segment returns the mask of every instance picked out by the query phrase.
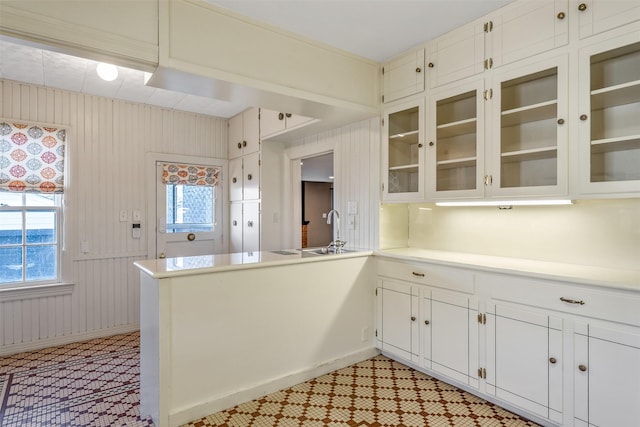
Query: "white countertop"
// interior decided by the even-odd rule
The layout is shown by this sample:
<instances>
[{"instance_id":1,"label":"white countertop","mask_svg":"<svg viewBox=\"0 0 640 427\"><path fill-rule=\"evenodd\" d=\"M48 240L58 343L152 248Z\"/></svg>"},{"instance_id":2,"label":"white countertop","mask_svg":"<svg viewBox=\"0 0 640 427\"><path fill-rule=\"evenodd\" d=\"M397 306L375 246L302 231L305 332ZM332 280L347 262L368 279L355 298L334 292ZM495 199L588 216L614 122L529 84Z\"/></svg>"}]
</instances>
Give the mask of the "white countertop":
<instances>
[{"instance_id":1,"label":"white countertop","mask_svg":"<svg viewBox=\"0 0 640 427\"><path fill-rule=\"evenodd\" d=\"M479 270L497 273L507 273L553 280L569 281L573 283L640 291L640 270L624 270L573 264L558 263L505 257L490 256L456 252L439 251L415 248L401 248L375 251L374 255L404 260L426 261L449 266L473 268Z\"/></svg>"},{"instance_id":2,"label":"white countertop","mask_svg":"<svg viewBox=\"0 0 640 427\"><path fill-rule=\"evenodd\" d=\"M370 250L352 250L338 254L329 253L321 255L295 249L288 250L252 252L211 255L142 260L134 263L139 269L155 279L225 271L240 270L298 263L329 261L339 259L369 256L374 253Z\"/></svg>"}]
</instances>

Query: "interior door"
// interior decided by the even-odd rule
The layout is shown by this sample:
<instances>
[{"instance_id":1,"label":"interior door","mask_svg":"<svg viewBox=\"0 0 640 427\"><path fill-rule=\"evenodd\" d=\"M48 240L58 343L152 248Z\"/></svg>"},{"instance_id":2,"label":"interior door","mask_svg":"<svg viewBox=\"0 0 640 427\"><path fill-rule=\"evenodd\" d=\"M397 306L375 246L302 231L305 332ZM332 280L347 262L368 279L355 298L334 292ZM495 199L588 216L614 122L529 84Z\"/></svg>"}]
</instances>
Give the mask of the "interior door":
<instances>
[{"instance_id":1,"label":"interior door","mask_svg":"<svg viewBox=\"0 0 640 427\"><path fill-rule=\"evenodd\" d=\"M163 162L156 162L156 214L157 224L156 247L156 258L168 258L222 253L222 207L221 186L170 185L162 183Z\"/></svg>"}]
</instances>

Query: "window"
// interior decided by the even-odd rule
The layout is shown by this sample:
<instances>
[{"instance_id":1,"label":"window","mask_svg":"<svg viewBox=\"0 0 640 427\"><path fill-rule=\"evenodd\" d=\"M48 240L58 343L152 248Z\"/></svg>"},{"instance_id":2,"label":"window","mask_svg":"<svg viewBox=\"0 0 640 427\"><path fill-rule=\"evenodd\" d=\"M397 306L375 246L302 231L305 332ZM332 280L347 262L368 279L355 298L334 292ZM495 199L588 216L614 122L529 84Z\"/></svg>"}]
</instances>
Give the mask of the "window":
<instances>
[{"instance_id":1,"label":"window","mask_svg":"<svg viewBox=\"0 0 640 427\"><path fill-rule=\"evenodd\" d=\"M62 196L58 194L15 192L0 192L0 284L13 283L31 283L59 281L60 263L59 245L60 239L60 209Z\"/></svg>"},{"instance_id":2,"label":"window","mask_svg":"<svg viewBox=\"0 0 640 427\"><path fill-rule=\"evenodd\" d=\"M180 185L166 184L166 233L193 232L210 232L214 231L214 186L202 186Z\"/></svg>"},{"instance_id":3,"label":"window","mask_svg":"<svg viewBox=\"0 0 640 427\"><path fill-rule=\"evenodd\" d=\"M10 120L0 120L0 286L6 284L40 284L60 281L61 202L64 185L64 166L66 130L56 126L22 123Z\"/></svg>"}]
</instances>

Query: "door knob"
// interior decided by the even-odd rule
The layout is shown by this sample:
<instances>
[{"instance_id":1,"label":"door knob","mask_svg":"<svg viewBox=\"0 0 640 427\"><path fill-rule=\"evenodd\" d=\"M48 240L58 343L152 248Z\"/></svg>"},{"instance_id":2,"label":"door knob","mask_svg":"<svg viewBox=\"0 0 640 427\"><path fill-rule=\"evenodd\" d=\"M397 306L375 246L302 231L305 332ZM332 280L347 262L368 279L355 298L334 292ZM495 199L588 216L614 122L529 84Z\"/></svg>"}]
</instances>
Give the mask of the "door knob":
<instances>
[{"instance_id":1,"label":"door knob","mask_svg":"<svg viewBox=\"0 0 640 427\"><path fill-rule=\"evenodd\" d=\"M193 233L189 233L187 236L187 240L192 241L194 241L196 239L196 235Z\"/></svg>"}]
</instances>

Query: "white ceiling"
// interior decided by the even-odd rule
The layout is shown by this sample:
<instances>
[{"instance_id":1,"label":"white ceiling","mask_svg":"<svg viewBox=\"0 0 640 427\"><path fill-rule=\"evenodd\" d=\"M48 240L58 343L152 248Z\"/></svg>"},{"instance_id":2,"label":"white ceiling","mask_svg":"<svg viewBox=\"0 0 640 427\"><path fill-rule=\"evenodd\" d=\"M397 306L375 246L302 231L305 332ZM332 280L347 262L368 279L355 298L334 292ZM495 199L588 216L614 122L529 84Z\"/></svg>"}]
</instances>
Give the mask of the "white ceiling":
<instances>
[{"instance_id":1,"label":"white ceiling","mask_svg":"<svg viewBox=\"0 0 640 427\"><path fill-rule=\"evenodd\" d=\"M500 7L514 0L261 0L206 0L211 3L224 7L251 18L307 37L364 57L380 62L422 43ZM215 116L228 118L250 106L239 103L230 102L145 86L143 72L118 66L120 77L112 82L106 82L97 77L95 70L98 62L41 49L0 37L0 78L78 92Z\"/></svg>"}]
</instances>

